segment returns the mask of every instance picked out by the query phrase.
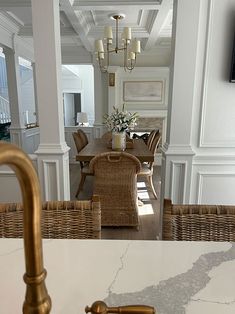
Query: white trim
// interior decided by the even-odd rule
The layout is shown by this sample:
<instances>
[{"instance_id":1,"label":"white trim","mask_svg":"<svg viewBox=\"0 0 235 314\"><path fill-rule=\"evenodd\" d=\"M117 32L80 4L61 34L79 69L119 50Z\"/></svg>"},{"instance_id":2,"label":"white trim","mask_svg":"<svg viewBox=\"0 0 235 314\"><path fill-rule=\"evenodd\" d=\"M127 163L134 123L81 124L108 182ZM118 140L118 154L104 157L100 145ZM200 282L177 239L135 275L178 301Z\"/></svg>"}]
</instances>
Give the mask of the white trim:
<instances>
[{"instance_id":1,"label":"white trim","mask_svg":"<svg viewBox=\"0 0 235 314\"><path fill-rule=\"evenodd\" d=\"M197 174L197 190L196 188L197 194L196 198L197 200L197 204L201 204L202 199L203 181L204 177L224 177L235 177L235 172L227 171L198 171Z\"/></svg>"},{"instance_id":2,"label":"white trim","mask_svg":"<svg viewBox=\"0 0 235 314\"><path fill-rule=\"evenodd\" d=\"M69 151L70 149L71 148L67 146L66 142L62 142L64 143L56 144L40 144L37 151L36 150L35 154L40 155L62 155Z\"/></svg>"},{"instance_id":3,"label":"white trim","mask_svg":"<svg viewBox=\"0 0 235 314\"><path fill-rule=\"evenodd\" d=\"M233 154L229 155L196 155L193 160L193 166L198 165L226 165L235 165L235 155Z\"/></svg>"},{"instance_id":4,"label":"white trim","mask_svg":"<svg viewBox=\"0 0 235 314\"><path fill-rule=\"evenodd\" d=\"M169 145L168 143L164 143L162 147L162 151L165 155L169 156L170 155L195 155L195 153L191 146L192 145Z\"/></svg>"},{"instance_id":5,"label":"white trim","mask_svg":"<svg viewBox=\"0 0 235 314\"><path fill-rule=\"evenodd\" d=\"M57 160L42 160L43 165L44 179L44 191L45 199L47 200L56 199L60 200L61 199L60 195L60 191L58 179L59 167L59 161ZM52 198L50 194L49 183L53 182L52 181L52 177L50 174L49 168L49 164L53 165L54 163L55 167L55 179L56 189L57 195Z\"/></svg>"},{"instance_id":6,"label":"white trim","mask_svg":"<svg viewBox=\"0 0 235 314\"><path fill-rule=\"evenodd\" d=\"M185 189L186 185L187 169L188 168L187 163L188 165L187 161L176 160L172 160L170 161L171 173L171 178L170 183L171 181L170 190L170 195L171 199L173 202L177 202L184 203L185 201L185 196L186 192ZM180 176L177 181L176 174L176 167L180 168ZM175 183L176 181L180 183L176 188ZM175 197L174 197L177 193L177 200L175 200Z\"/></svg>"}]
</instances>

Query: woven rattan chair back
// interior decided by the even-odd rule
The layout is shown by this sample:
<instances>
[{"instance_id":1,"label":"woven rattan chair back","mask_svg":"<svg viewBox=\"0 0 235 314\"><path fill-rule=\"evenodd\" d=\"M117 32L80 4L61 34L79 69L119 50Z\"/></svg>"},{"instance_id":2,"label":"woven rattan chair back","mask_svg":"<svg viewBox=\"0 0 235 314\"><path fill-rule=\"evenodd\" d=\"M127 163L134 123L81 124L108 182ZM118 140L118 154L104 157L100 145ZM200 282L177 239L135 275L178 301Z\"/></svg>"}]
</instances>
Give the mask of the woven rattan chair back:
<instances>
[{"instance_id":1,"label":"woven rattan chair back","mask_svg":"<svg viewBox=\"0 0 235 314\"><path fill-rule=\"evenodd\" d=\"M84 147L83 144L82 140L80 136L77 132L73 132L75 133L72 133L74 140L77 151L79 153L83 148Z\"/></svg>"},{"instance_id":2,"label":"woven rattan chair back","mask_svg":"<svg viewBox=\"0 0 235 314\"><path fill-rule=\"evenodd\" d=\"M163 240L188 241L235 241L235 206L218 205L173 205L170 200L164 200L163 225Z\"/></svg>"},{"instance_id":3,"label":"woven rattan chair back","mask_svg":"<svg viewBox=\"0 0 235 314\"><path fill-rule=\"evenodd\" d=\"M42 221L41 225L43 238L64 239L97 239L101 237L101 213L100 202L98 196L93 196L93 200L73 201L51 201L43 203L42 208ZM0 238L23 238L23 211L22 204L18 203L6 203L4 204L0 204Z\"/></svg>"},{"instance_id":4,"label":"woven rattan chair back","mask_svg":"<svg viewBox=\"0 0 235 314\"><path fill-rule=\"evenodd\" d=\"M139 161L136 157L124 152L109 152L107 153L103 153L93 158L90 163L90 170L94 172L94 193L99 193L102 211L101 220L102 226L134 226L138 227L139 223L137 201L137 174L139 171L141 166Z\"/></svg>"},{"instance_id":5,"label":"woven rattan chair back","mask_svg":"<svg viewBox=\"0 0 235 314\"><path fill-rule=\"evenodd\" d=\"M88 139L86 134L82 129L78 129L77 132L79 135L80 136L83 147L85 147L88 143Z\"/></svg>"},{"instance_id":6,"label":"woven rattan chair back","mask_svg":"<svg viewBox=\"0 0 235 314\"><path fill-rule=\"evenodd\" d=\"M77 197L78 196L80 192L83 188L85 182L86 176L89 176L94 175L89 171L89 167L88 163L84 162L86 163L80 161L80 181L78 186L77 191L75 196ZM75 132L74 131L73 136L77 150L78 154L84 147L84 143L82 139L81 133L77 132Z\"/></svg>"}]
</instances>

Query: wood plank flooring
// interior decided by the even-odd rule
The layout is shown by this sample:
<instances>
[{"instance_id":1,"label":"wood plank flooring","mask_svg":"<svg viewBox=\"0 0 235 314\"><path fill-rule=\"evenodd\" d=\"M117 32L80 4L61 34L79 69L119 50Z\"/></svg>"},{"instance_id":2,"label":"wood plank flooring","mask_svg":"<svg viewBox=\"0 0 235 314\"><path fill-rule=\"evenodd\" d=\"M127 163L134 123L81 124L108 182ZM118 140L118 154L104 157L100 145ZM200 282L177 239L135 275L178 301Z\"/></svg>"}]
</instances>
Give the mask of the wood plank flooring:
<instances>
[{"instance_id":1,"label":"wood plank flooring","mask_svg":"<svg viewBox=\"0 0 235 314\"><path fill-rule=\"evenodd\" d=\"M102 239L144 240L157 240L159 233L160 200L160 187L161 183L160 174L161 168L155 165L153 179L155 188L159 198L155 200L151 191L142 180L138 182L138 195L139 199L143 202L143 206L139 206L139 211L140 227L138 231L134 228L128 227L103 227L101 235ZM80 178L80 168L79 164L70 164L70 180L71 200L76 200L75 196ZM84 186L83 191L79 194L78 199L89 199L92 197L93 185L93 177L89 175L86 179Z\"/></svg>"}]
</instances>

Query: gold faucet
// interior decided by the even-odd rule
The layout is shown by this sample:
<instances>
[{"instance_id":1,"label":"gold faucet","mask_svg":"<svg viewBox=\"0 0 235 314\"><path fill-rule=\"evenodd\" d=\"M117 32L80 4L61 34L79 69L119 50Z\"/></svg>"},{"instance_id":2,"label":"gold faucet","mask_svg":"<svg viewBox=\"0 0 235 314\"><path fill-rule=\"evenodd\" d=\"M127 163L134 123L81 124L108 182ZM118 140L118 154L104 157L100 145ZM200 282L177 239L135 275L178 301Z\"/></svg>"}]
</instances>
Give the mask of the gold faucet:
<instances>
[{"instance_id":1,"label":"gold faucet","mask_svg":"<svg viewBox=\"0 0 235 314\"><path fill-rule=\"evenodd\" d=\"M106 314L110 313L117 314L155 314L155 311L154 307L143 305L132 305L113 307L109 307L102 301L95 301L92 305L91 307L86 306L85 311L86 313L97 314Z\"/></svg>"},{"instance_id":2,"label":"gold faucet","mask_svg":"<svg viewBox=\"0 0 235 314\"><path fill-rule=\"evenodd\" d=\"M50 312L51 306L51 300L49 295L48 295L45 283L46 271L43 266L42 238L41 237L41 204L39 184L36 172L30 160L26 154L16 146L8 143L0 142L0 165L6 164L12 168L15 172L20 184L22 194L24 214L24 242L25 262L26 272L23 277L26 284L26 291L25 300L23 306L23 313L28 314L46 314Z\"/></svg>"},{"instance_id":3,"label":"gold faucet","mask_svg":"<svg viewBox=\"0 0 235 314\"><path fill-rule=\"evenodd\" d=\"M12 168L15 172L20 184L22 194L24 213L23 211L24 247L26 272L23 277L26 284L26 291L25 300L23 306L23 314L46 314L50 313L51 307L51 300L46 288L45 281L46 275L47 273L43 266L42 238L41 237L41 203L39 183L37 175L31 161L26 154L15 145L6 143L0 141L0 165L6 164ZM124 314L155 314L155 311L153 307L142 305L135 305L115 307L109 307L102 301L95 301L89 309L88 305L85 309L85 313L100 314L117 313Z\"/></svg>"}]
</instances>

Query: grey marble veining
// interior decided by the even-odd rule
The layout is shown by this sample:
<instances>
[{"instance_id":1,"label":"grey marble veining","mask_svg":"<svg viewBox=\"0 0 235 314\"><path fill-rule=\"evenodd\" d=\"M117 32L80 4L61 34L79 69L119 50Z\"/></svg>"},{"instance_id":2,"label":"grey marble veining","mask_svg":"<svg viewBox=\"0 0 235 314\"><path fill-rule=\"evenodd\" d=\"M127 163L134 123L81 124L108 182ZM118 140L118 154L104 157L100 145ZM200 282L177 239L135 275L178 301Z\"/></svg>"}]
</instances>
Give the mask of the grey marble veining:
<instances>
[{"instance_id":1,"label":"grey marble veining","mask_svg":"<svg viewBox=\"0 0 235 314\"><path fill-rule=\"evenodd\" d=\"M112 289L115 284L117 277L118 279L118 274L121 272L124 267L124 260L127 253L129 249L131 243L129 242L126 247L123 253L120 257L120 265L116 272L112 281L107 290L109 296L110 295L112 294Z\"/></svg>"},{"instance_id":2,"label":"grey marble veining","mask_svg":"<svg viewBox=\"0 0 235 314\"><path fill-rule=\"evenodd\" d=\"M129 304L145 304L154 306L159 314L185 314L186 312L185 307L191 300L196 301L193 296L205 287L209 283L211 278L208 274L211 270L225 262L230 261L235 259L235 243L232 243L230 249L226 251L215 252L203 254L196 260L191 269L185 272L170 278L161 281L156 285L147 287L141 291L130 293L117 294L111 291L114 284L114 280L110 286L108 292L109 292L108 297L104 300L109 306L113 306ZM121 257L122 265L116 273L114 278L117 279L118 275L123 267L123 257L127 252L128 248Z\"/></svg>"}]
</instances>

